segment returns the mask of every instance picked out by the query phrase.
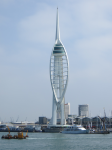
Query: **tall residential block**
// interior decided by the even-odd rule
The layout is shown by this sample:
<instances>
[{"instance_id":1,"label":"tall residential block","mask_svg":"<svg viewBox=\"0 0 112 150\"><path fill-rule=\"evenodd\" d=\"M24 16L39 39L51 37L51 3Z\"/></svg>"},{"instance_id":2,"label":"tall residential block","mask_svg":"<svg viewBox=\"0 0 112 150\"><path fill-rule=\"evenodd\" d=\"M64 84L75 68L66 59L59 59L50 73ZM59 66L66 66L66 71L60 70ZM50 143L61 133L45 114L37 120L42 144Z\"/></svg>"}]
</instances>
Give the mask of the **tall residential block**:
<instances>
[{"instance_id":1,"label":"tall residential block","mask_svg":"<svg viewBox=\"0 0 112 150\"><path fill-rule=\"evenodd\" d=\"M83 105L79 105L78 108L78 115L81 116L89 117L89 105L85 104Z\"/></svg>"},{"instance_id":2,"label":"tall residential block","mask_svg":"<svg viewBox=\"0 0 112 150\"><path fill-rule=\"evenodd\" d=\"M68 117L69 114L70 116L70 103L66 103L65 106L65 119L69 118Z\"/></svg>"}]
</instances>

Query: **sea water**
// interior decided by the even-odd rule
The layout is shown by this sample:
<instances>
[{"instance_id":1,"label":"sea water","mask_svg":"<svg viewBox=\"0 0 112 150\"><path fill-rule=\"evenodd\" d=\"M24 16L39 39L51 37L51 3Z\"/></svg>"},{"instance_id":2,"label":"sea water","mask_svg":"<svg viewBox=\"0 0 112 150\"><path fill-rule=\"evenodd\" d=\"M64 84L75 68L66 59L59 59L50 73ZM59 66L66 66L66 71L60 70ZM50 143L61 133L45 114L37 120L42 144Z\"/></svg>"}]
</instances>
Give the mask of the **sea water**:
<instances>
[{"instance_id":1,"label":"sea water","mask_svg":"<svg viewBox=\"0 0 112 150\"><path fill-rule=\"evenodd\" d=\"M112 133L108 134L71 134L53 133L28 133L29 137L26 139L5 139L1 139L0 137L0 150L112 150ZM0 132L0 136L8 134L5 132ZM11 133L11 135L17 134L15 133ZM25 136L25 133L24 134Z\"/></svg>"}]
</instances>

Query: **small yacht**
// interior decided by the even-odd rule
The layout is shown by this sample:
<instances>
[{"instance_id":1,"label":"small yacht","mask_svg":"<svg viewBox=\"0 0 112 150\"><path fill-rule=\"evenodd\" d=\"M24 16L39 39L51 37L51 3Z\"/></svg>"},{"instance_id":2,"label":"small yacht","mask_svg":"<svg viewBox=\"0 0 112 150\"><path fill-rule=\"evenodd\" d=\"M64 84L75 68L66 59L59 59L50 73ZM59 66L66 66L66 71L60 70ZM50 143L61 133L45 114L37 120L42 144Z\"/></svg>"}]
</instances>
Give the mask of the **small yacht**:
<instances>
[{"instance_id":1,"label":"small yacht","mask_svg":"<svg viewBox=\"0 0 112 150\"><path fill-rule=\"evenodd\" d=\"M64 129L61 133L68 134L88 134L89 132L90 131L86 129L81 125L75 125L68 127Z\"/></svg>"}]
</instances>

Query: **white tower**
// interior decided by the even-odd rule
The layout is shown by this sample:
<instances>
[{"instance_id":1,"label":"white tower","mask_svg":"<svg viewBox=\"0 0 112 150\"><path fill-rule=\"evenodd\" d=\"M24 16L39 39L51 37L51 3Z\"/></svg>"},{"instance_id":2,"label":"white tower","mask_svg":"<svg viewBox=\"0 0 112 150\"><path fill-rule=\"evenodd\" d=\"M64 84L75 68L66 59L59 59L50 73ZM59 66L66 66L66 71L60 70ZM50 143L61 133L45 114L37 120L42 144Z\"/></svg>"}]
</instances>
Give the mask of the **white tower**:
<instances>
[{"instance_id":1,"label":"white tower","mask_svg":"<svg viewBox=\"0 0 112 150\"><path fill-rule=\"evenodd\" d=\"M64 97L66 90L68 82L68 70L69 66L67 53L60 39L59 22L58 11L58 7L57 9L56 26L56 32L55 43L51 54L50 61L50 78L53 94L52 112L52 125L56 125L57 123L57 111L59 115L60 114L61 121L61 125L65 125L65 101Z\"/></svg>"}]
</instances>

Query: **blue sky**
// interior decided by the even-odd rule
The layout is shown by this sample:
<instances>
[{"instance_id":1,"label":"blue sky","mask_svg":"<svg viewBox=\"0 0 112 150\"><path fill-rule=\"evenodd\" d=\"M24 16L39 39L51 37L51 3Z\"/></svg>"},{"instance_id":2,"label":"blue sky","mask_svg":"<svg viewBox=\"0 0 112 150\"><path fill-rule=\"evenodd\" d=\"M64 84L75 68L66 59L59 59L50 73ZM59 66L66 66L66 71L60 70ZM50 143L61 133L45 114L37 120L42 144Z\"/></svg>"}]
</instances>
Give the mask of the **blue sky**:
<instances>
[{"instance_id":1,"label":"blue sky","mask_svg":"<svg viewBox=\"0 0 112 150\"><path fill-rule=\"evenodd\" d=\"M60 1L44 0L0 0L0 103L0 120L5 121L10 121L10 117L14 119L15 122L19 115L19 121L25 120L32 121L38 120L38 116L46 116L50 118L52 113L52 91L50 83L49 70L50 56L55 40L56 16L57 5L59 9L59 19L61 40L65 47L68 54L69 62L69 81L65 97L65 101L71 103L71 114L78 114L78 104L89 104L91 116L103 115L103 109L104 107L108 116L112 109L112 36L112 1L110 0L64 0Z\"/></svg>"}]
</instances>

